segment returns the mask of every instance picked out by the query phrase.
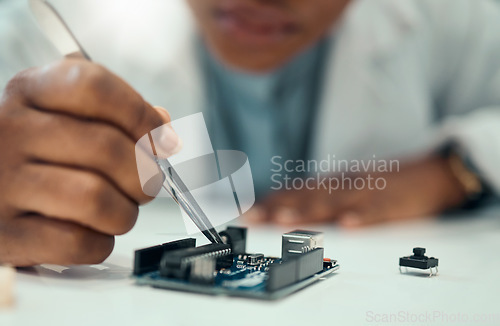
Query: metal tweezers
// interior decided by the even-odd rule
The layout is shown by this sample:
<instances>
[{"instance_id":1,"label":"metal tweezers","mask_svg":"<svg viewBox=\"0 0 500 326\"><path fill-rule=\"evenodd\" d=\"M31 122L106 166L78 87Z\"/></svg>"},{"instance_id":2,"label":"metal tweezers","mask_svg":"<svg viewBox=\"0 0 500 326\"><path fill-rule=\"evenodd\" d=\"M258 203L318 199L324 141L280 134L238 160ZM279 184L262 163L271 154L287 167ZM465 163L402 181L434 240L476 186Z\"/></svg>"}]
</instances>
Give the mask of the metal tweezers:
<instances>
[{"instance_id":1,"label":"metal tweezers","mask_svg":"<svg viewBox=\"0 0 500 326\"><path fill-rule=\"evenodd\" d=\"M179 205L195 224L209 241L213 243L223 243L221 238L187 187L168 160L159 158L155 154L155 159L161 170L164 176L163 188L171 195L175 202ZM64 55L78 54L87 60L92 61L90 57L83 48L61 16L53 6L47 0L30 0L31 11L45 34ZM153 143L151 143L153 150L155 148ZM150 142L152 139L149 132Z\"/></svg>"}]
</instances>

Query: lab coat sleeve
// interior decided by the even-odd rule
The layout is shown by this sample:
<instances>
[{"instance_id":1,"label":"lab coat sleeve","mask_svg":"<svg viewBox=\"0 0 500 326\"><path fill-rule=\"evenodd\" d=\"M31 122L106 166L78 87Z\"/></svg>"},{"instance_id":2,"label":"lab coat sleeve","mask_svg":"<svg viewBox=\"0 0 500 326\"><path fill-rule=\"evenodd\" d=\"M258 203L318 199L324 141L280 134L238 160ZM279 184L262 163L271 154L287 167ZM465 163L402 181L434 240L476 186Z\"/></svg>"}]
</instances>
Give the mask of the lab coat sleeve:
<instances>
[{"instance_id":1,"label":"lab coat sleeve","mask_svg":"<svg viewBox=\"0 0 500 326\"><path fill-rule=\"evenodd\" d=\"M474 167L497 195L500 195L500 8L497 3L488 0L478 1L462 1L468 19L462 21L464 30L458 43L459 47L453 50L459 53L458 60L454 60L453 67L443 92L442 105L443 122L441 130L441 141L456 143L461 151L468 157ZM449 53L450 58L456 57L456 53Z\"/></svg>"},{"instance_id":2,"label":"lab coat sleeve","mask_svg":"<svg viewBox=\"0 0 500 326\"><path fill-rule=\"evenodd\" d=\"M57 59L58 55L56 50L45 37L39 29L31 15L28 8L28 1L10 0L2 0L0 3L0 91L3 90L8 81L17 73L30 67L42 65Z\"/></svg>"}]
</instances>

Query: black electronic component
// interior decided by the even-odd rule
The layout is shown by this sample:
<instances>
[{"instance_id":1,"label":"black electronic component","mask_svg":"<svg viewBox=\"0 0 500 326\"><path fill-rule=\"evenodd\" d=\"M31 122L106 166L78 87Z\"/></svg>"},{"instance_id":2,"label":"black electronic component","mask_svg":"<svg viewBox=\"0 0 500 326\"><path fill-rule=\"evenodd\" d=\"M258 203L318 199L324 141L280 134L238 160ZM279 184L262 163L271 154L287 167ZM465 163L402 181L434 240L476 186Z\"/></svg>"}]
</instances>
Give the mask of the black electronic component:
<instances>
[{"instance_id":1,"label":"black electronic component","mask_svg":"<svg viewBox=\"0 0 500 326\"><path fill-rule=\"evenodd\" d=\"M215 277L216 271L215 273L216 267L216 259L213 257L205 256L195 258L191 263L189 278L189 282L196 284L202 284L209 285L214 283Z\"/></svg>"},{"instance_id":2,"label":"black electronic component","mask_svg":"<svg viewBox=\"0 0 500 326\"><path fill-rule=\"evenodd\" d=\"M323 264L324 248L317 248L303 254L294 256L288 260L270 265L269 273L269 277L267 285L268 290L273 291L294 283L305 279L323 270Z\"/></svg>"},{"instance_id":3,"label":"black electronic component","mask_svg":"<svg viewBox=\"0 0 500 326\"><path fill-rule=\"evenodd\" d=\"M246 251L246 241L247 229L240 227L227 227L226 230L219 233L224 242L230 245L232 250L232 253L236 255L240 254L244 254Z\"/></svg>"},{"instance_id":4,"label":"black electronic component","mask_svg":"<svg viewBox=\"0 0 500 326\"><path fill-rule=\"evenodd\" d=\"M329 258L324 258L323 261L323 268L326 269L333 268L337 263L337 261L335 260L333 260Z\"/></svg>"},{"instance_id":5,"label":"black electronic component","mask_svg":"<svg viewBox=\"0 0 500 326\"><path fill-rule=\"evenodd\" d=\"M160 246L140 250L136 252L136 268L138 272L134 271L138 284L147 285L161 288L209 294L221 294L271 300L281 298L309 285L330 274L339 268L337 261L323 258L324 249L319 246L322 242L322 234L318 232L304 231L294 231L283 236L290 240L285 246L292 246L297 245L299 250L288 255L287 259L270 257L260 254L241 252L246 246L246 229L240 228L229 228L220 234L226 244L211 244L194 248L194 239L187 239ZM168 250L163 249L179 246L179 243L184 249ZM240 252L233 255L232 248Z\"/></svg>"},{"instance_id":6,"label":"black electronic component","mask_svg":"<svg viewBox=\"0 0 500 326\"><path fill-rule=\"evenodd\" d=\"M213 258L216 262L216 269L224 268L232 265L233 258L231 252L230 246L227 244L209 244L199 247L182 249L166 252L161 259L159 268L161 276L169 278L186 279L190 276L191 268L192 263L198 259Z\"/></svg>"},{"instance_id":7,"label":"black electronic component","mask_svg":"<svg viewBox=\"0 0 500 326\"><path fill-rule=\"evenodd\" d=\"M248 265L254 266L252 265L258 265L262 263L264 259L264 255L262 254L251 254L247 256L247 261Z\"/></svg>"},{"instance_id":8,"label":"black electronic component","mask_svg":"<svg viewBox=\"0 0 500 326\"><path fill-rule=\"evenodd\" d=\"M267 283L267 291L275 291L283 288L297 282L297 272L296 274L297 266L297 260L293 259L281 262L281 263L277 262L271 265L269 269L269 277Z\"/></svg>"},{"instance_id":9,"label":"black electronic component","mask_svg":"<svg viewBox=\"0 0 500 326\"><path fill-rule=\"evenodd\" d=\"M186 239L180 240L168 243L135 251L134 266L133 275L139 275L153 271L159 269L160 260L165 252L186 248L195 247L196 243L196 239L190 238Z\"/></svg>"},{"instance_id":10,"label":"black electronic component","mask_svg":"<svg viewBox=\"0 0 500 326\"><path fill-rule=\"evenodd\" d=\"M322 270L323 268L324 248L316 248L309 252L303 254L297 257L298 262L297 267L297 279L302 280L315 274Z\"/></svg>"},{"instance_id":11,"label":"black electronic component","mask_svg":"<svg viewBox=\"0 0 500 326\"><path fill-rule=\"evenodd\" d=\"M430 276L437 275L438 271L437 266L438 268L438 259L433 257L429 257L425 256L426 249L424 248L417 247L413 249L413 255L411 256L401 257L399 260L399 267L401 273L402 271L401 267L423 269L429 269L430 273ZM435 268L435 273L433 274L432 268Z\"/></svg>"}]
</instances>

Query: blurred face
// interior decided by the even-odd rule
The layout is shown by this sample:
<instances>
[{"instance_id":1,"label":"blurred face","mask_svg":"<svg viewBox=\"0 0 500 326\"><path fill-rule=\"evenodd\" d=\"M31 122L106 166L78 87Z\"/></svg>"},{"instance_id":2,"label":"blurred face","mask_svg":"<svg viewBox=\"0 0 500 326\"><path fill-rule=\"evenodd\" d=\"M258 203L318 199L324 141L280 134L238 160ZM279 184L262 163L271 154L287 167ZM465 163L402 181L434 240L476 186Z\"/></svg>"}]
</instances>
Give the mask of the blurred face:
<instances>
[{"instance_id":1,"label":"blurred face","mask_svg":"<svg viewBox=\"0 0 500 326\"><path fill-rule=\"evenodd\" d=\"M245 70L256 71L264 71L276 68L283 64L293 56L325 35L339 17L350 0L187 0L196 16L201 32L210 49L225 63Z\"/></svg>"}]
</instances>

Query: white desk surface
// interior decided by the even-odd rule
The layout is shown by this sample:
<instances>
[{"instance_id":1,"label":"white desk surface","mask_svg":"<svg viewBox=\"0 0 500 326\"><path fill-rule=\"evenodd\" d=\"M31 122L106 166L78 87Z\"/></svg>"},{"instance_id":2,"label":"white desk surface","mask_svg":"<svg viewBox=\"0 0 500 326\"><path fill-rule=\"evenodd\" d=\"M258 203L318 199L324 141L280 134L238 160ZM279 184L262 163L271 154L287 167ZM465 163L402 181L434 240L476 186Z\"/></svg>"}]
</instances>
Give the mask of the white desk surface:
<instances>
[{"instance_id":1,"label":"white desk surface","mask_svg":"<svg viewBox=\"0 0 500 326\"><path fill-rule=\"evenodd\" d=\"M437 325L500 325L500 207L489 208L473 216L449 220L424 220L347 232L332 226L316 226L308 228L325 231L325 255L339 260L340 270L333 276L280 301L268 302L245 299L209 296L169 291L136 286L130 277L132 264L133 250L186 237L179 212L167 199L161 199L141 209L139 222L132 232L117 239L114 252L102 265L65 267L49 266L18 272L16 286L16 306L9 310L0 310L0 325L69 325L201 325L368 325L372 324ZM439 258L439 275L433 278L399 274L397 258L411 254L414 246L426 247L428 255ZM281 234L287 230L269 226L249 228L247 248L251 252L260 252L270 255L280 255ZM383 318L392 318L392 322L384 322Z\"/></svg>"}]
</instances>

